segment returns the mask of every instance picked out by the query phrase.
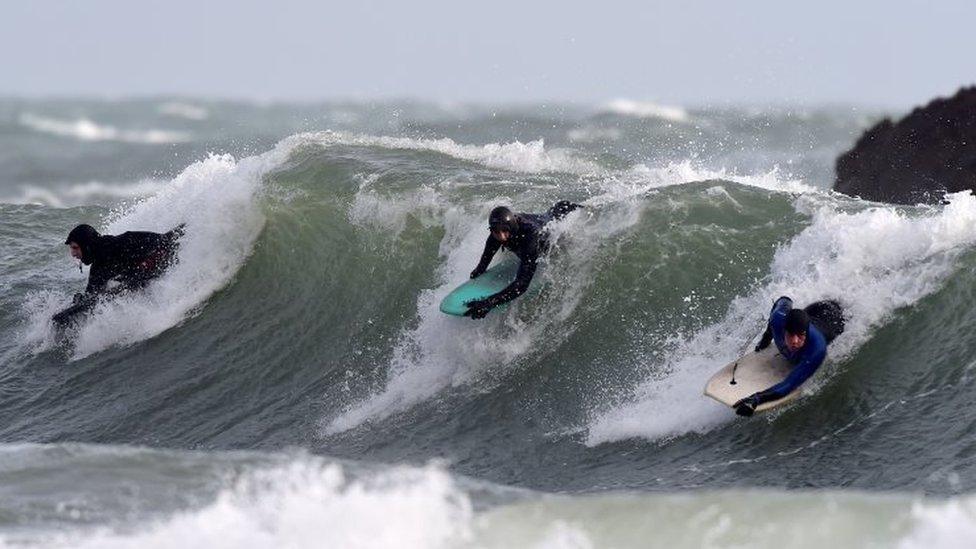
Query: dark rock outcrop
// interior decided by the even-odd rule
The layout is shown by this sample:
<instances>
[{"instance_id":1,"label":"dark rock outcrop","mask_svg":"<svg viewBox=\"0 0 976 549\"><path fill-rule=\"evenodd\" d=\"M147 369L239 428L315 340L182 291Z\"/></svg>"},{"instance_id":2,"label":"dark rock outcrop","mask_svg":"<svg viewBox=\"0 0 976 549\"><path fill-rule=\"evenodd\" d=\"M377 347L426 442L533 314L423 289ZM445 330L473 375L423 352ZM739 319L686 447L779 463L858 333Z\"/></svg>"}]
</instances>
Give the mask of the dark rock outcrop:
<instances>
[{"instance_id":1,"label":"dark rock outcrop","mask_svg":"<svg viewBox=\"0 0 976 549\"><path fill-rule=\"evenodd\" d=\"M896 123L887 118L864 133L852 149L837 159L834 190L865 199L902 204L931 203L940 201L945 193L976 189L976 86L960 89L954 97L936 99L924 107L918 108Z\"/></svg>"}]
</instances>

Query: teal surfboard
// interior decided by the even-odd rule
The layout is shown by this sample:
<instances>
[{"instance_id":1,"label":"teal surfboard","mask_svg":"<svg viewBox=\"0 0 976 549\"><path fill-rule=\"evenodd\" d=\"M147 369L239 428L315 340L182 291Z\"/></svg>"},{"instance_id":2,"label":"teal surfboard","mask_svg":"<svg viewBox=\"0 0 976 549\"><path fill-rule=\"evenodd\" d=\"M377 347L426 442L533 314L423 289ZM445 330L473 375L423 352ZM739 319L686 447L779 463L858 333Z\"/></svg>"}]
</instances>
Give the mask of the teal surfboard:
<instances>
[{"instance_id":1,"label":"teal surfboard","mask_svg":"<svg viewBox=\"0 0 976 549\"><path fill-rule=\"evenodd\" d=\"M515 279L520 263L517 258L509 258L490 268L480 276L466 282L455 289L443 299L440 305L440 310L445 313L456 316L463 316L467 309L466 303L473 300L482 299L501 291Z\"/></svg>"}]
</instances>

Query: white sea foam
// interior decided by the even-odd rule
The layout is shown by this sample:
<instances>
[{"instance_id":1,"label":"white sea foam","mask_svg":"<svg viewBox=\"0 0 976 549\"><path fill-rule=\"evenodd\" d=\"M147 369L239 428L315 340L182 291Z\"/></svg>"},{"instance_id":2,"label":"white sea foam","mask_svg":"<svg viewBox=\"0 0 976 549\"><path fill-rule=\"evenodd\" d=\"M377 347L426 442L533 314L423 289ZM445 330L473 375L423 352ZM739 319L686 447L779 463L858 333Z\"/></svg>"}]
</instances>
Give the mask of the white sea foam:
<instances>
[{"instance_id":1,"label":"white sea foam","mask_svg":"<svg viewBox=\"0 0 976 549\"><path fill-rule=\"evenodd\" d=\"M111 141L150 144L166 144L190 141L192 137L188 132L158 129L140 130L131 130L121 129L108 125L100 125L87 118L80 118L73 120L64 120L24 113L19 118L21 124L38 132L76 139L82 141Z\"/></svg>"},{"instance_id":2,"label":"white sea foam","mask_svg":"<svg viewBox=\"0 0 976 549\"><path fill-rule=\"evenodd\" d=\"M887 320L898 308L909 306L938 289L954 269L956 256L976 243L976 196L958 192L943 209L925 209L912 216L894 207L867 207L855 213L846 212L824 195L802 195L797 202L798 211L812 216L811 225L775 253L768 283L748 295L733 300L724 319L681 342L657 373L637 388L624 404L598 411L588 426L588 445L637 437L660 439L695 431L702 432L729 421L734 417L728 409L700 395L703 385L719 366L736 358L757 336L771 302L780 295L791 295L799 305L826 298L839 299L850 318L845 333L830 347L833 358L846 356L869 338L872 330Z\"/></svg>"},{"instance_id":3,"label":"white sea foam","mask_svg":"<svg viewBox=\"0 0 976 549\"><path fill-rule=\"evenodd\" d=\"M611 101L602 107L602 111L624 116L640 118L652 118L664 120L672 122L685 123L690 121L690 117L688 113L680 107L662 105L645 101L638 101L622 98Z\"/></svg>"},{"instance_id":4,"label":"white sea foam","mask_svg":"<svg viewBox=\"0 0 976 549\"><path fill-rule=\"evenodd\" d=\"M603 204L617 202L625 199L642 197L657 189L695 182L714 180L731 181L739 184L771 191L798 194L820 192L817 188L810 186L801 180L790 177L782 173L777 167L765 173L741 174L735 171L707 169L688 160L680 162L674 162L662 167L649 167L643 164L639 164L625 170L611 172L605 177L590 184L603 192L588 201L593 204Z\"/></svg>"},{"instance_id":5,"label":"white sea foam","mask_svg":"<svg viewBox=\"0 0 976 549\"><path fill-rule=\"evenodd\" d=\"M398 194L395 200L381 195L370 186L375 178L365 178L362 183L349 210L349 218L354 225L366 227L377 227L394 236L398 236L405 228L409 217L422 220L440 219L451 208L450 203L434 185L424 185L409 194Z\"/></svg>"},{"instance_id":6,"label":"white sea foam","mask_svg":"<svg viewBox=\"0 0 976 549\"><path fill-rule=\"evenodd\" d=\"M209 111L204 107L182 102L166 102L157 107L158 112L165 115L197 121L206 120L209 116Z\"/></svg>"},{"instance_id":7,"label":"white sea foam","mask_svg":"<svg viewBox=\"0 0 976 549\"><path fill-rule=\"evenodd\" d=\"M962 498L954 498L944 503L916 502L912 507L913 528L909 534L899 544L900 549L967 549L972 547L976 538L976 498L969 496Z\"/></svg>"},{"instance_id":8,"label":"white sea foam","mask_svg":"<svg viewBox=\"0 0 976 549\"><path fill-rule=\"evenodd\" d=\"M473 513L470 501L443 469L433 466L422 468L391 468L367 480L349 480L339 465L326 465L313 460L299 460L286 466L250 473L222 492L214 502L198 510L186 511L132 533L121 533L106 529L85 535L64 536L48 540L44 545L83 548L270 548L336 547L349 548L456 548L470 539Z\"/></svg>"}]
</instances>

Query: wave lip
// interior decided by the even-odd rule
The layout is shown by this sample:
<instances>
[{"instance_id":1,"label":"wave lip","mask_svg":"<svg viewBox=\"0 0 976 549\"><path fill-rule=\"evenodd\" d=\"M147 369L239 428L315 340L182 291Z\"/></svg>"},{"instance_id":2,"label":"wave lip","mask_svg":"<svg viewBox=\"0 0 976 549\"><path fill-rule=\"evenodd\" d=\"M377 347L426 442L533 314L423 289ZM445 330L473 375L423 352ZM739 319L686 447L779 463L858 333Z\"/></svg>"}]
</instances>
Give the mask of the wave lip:
<instances>
[{"instance_id":1,"label":"wave lip","mask_svg":"<svg viewBox=\"0 0 976 549\"><path fill-rule=\"evenodd\" d=\"M22 125L38 132L89 142L109 141L130 143L151 144L167 144L189 142L193 137L187 132L157 129L143 130L127 130L108 125L100 125L87 118L80 118L72 121L39 116L29 113L25 113L20 116L19 120Z\"/></svg>"},{"instance_id":2,"label":"wave lip","mask_svg":"<svg viewBox=\"0 0 976 549\"><path fill-rule=\"evenodd\" d=\"M671 122L685 123L690 122L691 119L687 111L680 107L663 105L651 102L626 99L621 98L610 101L601 108L602 112L643 119L659 119Z\"/></svg>"},{"instance_id":3,"label":"wave lip","mask_svg":"<svg viewBox=\"0 0 976 549\"><path fill-rule=\"evenodd\" d=\"M312 142L316 142L324 146L335 145L349 145L435 152L459 159L478 163L491 168L524 173L544 173L551 172L584 175L603 174L606 170L595 163L578 157L568 150L560 149L546 149L542 139L524 143L517 141L506 143L491 143L484 145L474 145L460 144L449 138L433 139L421 139L401 137L376 136L327 131L299 134L293 138Z\"/></svg>"}]
</instances>

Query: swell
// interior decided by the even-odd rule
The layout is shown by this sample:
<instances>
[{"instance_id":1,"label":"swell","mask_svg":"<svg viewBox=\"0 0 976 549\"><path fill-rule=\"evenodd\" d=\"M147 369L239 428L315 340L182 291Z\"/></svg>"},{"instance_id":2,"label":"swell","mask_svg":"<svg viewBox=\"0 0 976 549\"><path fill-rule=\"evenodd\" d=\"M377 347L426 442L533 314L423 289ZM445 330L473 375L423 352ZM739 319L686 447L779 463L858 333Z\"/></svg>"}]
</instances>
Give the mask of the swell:
<instances>
[{"instance_id":1,"label":"swell","mask_svg":"<svg viewBox=\"0 0 976 549\"><path fill-rule=\"evenodd\" d=\"M107 229L165 228L190 216L190 240L175 271L146 299L105 309L83 328L67 352L33 332L68 294L43 294L43 280L26 288L29 352L9 353L0 435L5 440L124 442L191 448L255 448L299 445L341 456L399 460L450 454L458 469L513 484L568 487L730 485L746 478L788 487L812 482L800 472L830 455L865 447L905 459L875 485L953 491L939 479L944 463L920 464L883 433L921 433L959 409L926 402L931 391L968 389L970 381L962 361L973 342L943 335L954 318L967 319L973 197L958 195L948 207L895 209L831 196L774 174L736 176L683 164L581 173L540 160L549 149L512 147L500 164L495 149L454 144L306 135L288 139L268 155L238 160L217 156L196 164L151 199L115 213L23 207L17 215L37 216L39 226L87 213L105 215ZM777 416L745 425L699 395L705 378L757 336L769 302L783 292L803 301L839 295L854 317L813 394ZM540 211L564 197L588 206L554 226L555 249L543 271L540 293L481 323L446 317L435 310L438 299L467 276L484 243L483 215L501 201ZM877 464L840 473L823 473L825 486L867 485ZM934 439L962 456L969 450L939 433ZM916 419L898 400L932 408ZM781 464L794 475L784 481L771 472L769 463ZM52 253L31 268L39 272L61 258ZM527 156L522 171L504 168L522 153ZM921 356L937 357L930 371L917 366ZM513 447L510 452L485 451L484 446ZM892 374L871 385L878 369ZM640 476L649 466L658 472L652 479Z\"/></svg>"}]
</instances>

